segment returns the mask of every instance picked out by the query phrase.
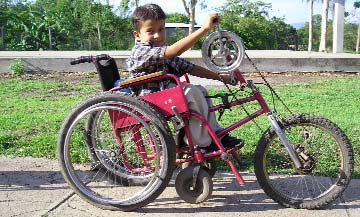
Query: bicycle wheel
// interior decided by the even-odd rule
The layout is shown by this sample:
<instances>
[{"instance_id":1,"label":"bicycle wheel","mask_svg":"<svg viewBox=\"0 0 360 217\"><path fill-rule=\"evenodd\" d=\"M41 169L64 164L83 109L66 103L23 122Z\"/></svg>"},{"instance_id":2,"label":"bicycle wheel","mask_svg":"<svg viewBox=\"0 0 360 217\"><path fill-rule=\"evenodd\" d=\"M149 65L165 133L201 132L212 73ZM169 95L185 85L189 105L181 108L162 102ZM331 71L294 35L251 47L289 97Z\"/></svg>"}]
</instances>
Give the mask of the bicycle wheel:
<instances>
[{"instance_id":1,"label":"bicycle wheel","mask_svg":"<svg viewBox=\"0 0 360 217\"><path fill-rule=\"evenodd\" d=\"M353 169L353 153L352 146L349 140L342 130L336 125L327 119L323 117L312 115L294 115L282 121L280 124L284 132L292 144L303 166L300 170L295 168L285 148L281 142L274 129L270 128L264 133L260 140L256 149L255 158L255 170L256 176L260 185L268 196L285 207L312 209L317 209L325 206L340 196L350 182Z\"/></svg>"},{"instance_id":2,"label":"bicycle wheel","mask_svg":"<svg viewBox=\"0 0 360 217\"><path fill-rule=\"evenodd\" d=\"M127 211L137 209L151 202L162 192L169 182L174 168L175 156L175 143L172 136L167 132L171 132L165 119L156 110L143 100L129 95L108 92L84 101L74 109L63 123L58 140L58 156L61 167L61 171L66 181L79 196L96 206L106 209ZM85 131L90 119L96 117L96 127L93 127L93 131ZM86 139L92 136L90 145Z\"/></svg>"},{"instance_id":3,"label":"bicycle wheel","mask_svg":"<svg viewBox=\"0 0 360 217\"><path fill-rule=\"evenodd\" d=\"M85 140L89 149L90 155L93 161L91 166L93 171L97 170L102 169L108 164L103 160L108 158L104 157L102 152L96 150L102 150L102 144L100 139L104 131L106 132L112 129L106 129L112 126L109 125L102 126L104 121L103 118L108 118L106 111L100 111L98 112L92 112L88 119L84 129L85 135ZM132 184L145 184L149 181L149 177L142 176L138 177L127 176L127 171L132 168L125 168L126 164L120 167L114 172L114 176L118 176L118 178L123 180L123 185L130 184L129 181Z\"/></svg>"}]
</instances>

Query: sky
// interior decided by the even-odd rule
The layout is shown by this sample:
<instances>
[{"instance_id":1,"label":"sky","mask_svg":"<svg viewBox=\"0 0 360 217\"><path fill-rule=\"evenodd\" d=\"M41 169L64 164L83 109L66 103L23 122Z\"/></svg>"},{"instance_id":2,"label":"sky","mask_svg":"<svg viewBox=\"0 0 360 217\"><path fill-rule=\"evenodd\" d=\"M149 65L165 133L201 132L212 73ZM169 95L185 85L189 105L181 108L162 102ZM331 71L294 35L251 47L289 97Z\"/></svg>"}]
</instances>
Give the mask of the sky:
<instances>
[{"instance_id":1,"label":"sky","mask_svg":"<svg viewBox=\"0 0 360 217\"><path fill-rule=\"evenodd\" d=\"M284 17L286 23L290 24L299 23L305 23L308 19L309 15L308 6L307 0L263 0L264 2L272 4L272 10L270 13L270 17L276 16L277 17ZM185 10L181 0L140 0L140 4L151 3L155 3L161 6L166 13L171 13L176 12L185 14ZM206 0L207 7L205 9L201 9L201 7L196 7L196 22L201 25L206 15L211 12L215 12L215 8L222 6L226 0ZM322 10L322 5L321 1L315 1L314 6L314 14L321 14ZM353 9L353 5L355 0L345 0L345 11L349 12ZM113 0L114 4L120 1Z\"/></svg>"}]
</instances>

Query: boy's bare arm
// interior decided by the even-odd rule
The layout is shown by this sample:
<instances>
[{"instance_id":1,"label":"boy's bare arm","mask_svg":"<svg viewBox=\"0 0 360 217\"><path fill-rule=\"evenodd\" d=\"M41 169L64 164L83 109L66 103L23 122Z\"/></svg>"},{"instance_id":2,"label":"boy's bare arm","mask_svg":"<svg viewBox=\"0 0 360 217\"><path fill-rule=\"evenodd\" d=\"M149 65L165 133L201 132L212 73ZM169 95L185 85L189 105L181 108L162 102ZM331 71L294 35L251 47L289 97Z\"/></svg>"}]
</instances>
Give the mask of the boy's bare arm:
<instances>
[{"instance_id":1,"label":"boy's bare arm","mask_svg":"<svg viewBox=\"0 0 360 217\"><path fill-rule=\"evenodd\" d=\"M231 84L231 78L230 74L221 74L221 75L217 73L202 67L197 65L195 65L194 69L188 74L198 77L215 80L222 81L223 81L227 84Z\"/></svg>"},{"instance_id":2,"label":"boy's bare arm","mask_svg":"<svg viewBox=\"0 0 360 217\"><path fill-rule=\"evenodd\" d=\"M194 32L190 35L178 41L172 45L167 47L165 51L165 58L170 58L181 55L184 52L189 49L204 35L212 28L220 23L220 18L218 14L214 13L208 15L204 24L201 28Z\"/></svg>"}]
</instances>

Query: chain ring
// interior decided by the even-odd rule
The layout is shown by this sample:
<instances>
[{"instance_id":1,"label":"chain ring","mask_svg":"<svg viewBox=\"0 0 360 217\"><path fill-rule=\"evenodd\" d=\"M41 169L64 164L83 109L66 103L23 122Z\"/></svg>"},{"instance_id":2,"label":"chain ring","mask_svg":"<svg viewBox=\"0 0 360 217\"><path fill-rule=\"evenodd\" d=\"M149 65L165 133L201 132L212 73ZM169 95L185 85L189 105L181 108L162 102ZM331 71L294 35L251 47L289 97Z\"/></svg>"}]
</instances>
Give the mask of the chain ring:
<instances>
[{"instance_id":1,"label":"chain ring","mask_svg":"<svg viewBox=\"0 0 360 217\"><path fill-rule=\"evenodd\" d=\"M239 67L242 61L244 56L245 50L243 43L240 37L233 32L224 30L220 30L220 34L218 31L211 34L205 39L202 48L202 55L203 61L207 67L211 70L215 72L222 73L230 73ZM223 46L223 49L219 49L221 48L220 40ZM221 37L221 41L220 39L219 34Z\"/></svg>"}]
</instances>

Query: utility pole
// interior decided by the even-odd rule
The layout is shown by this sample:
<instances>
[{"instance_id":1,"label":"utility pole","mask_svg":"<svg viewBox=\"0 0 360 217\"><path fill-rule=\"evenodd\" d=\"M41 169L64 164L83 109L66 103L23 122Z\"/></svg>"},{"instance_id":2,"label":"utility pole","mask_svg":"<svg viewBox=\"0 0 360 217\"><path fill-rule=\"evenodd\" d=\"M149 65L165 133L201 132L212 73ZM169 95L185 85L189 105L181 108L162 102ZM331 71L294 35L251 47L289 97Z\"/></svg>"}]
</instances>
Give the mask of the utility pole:
<instances>
[{"instance_id":1,"label":"utility pole","mask_svg":"<svg viewBox=\"0 0 360 217\"><path fill-rule=\"evenodd\" d=\"M345 0L334 0L335 5L334 6L334 13L333 32L333 53L341 53L343 52L344 32L344 10Z\"/></svg>"}]
</instances>

